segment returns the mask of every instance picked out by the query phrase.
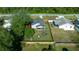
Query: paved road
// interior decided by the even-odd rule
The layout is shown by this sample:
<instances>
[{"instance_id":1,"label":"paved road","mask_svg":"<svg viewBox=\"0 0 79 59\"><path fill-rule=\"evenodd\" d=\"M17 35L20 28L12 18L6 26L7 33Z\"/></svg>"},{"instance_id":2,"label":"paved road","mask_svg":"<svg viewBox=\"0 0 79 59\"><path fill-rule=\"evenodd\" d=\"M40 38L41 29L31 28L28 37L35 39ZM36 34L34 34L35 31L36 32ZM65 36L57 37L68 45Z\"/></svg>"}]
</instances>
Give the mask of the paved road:
<instances>
[{"instance_id":1,"label":"paved road","mask_svg":"<svg viewBox=\"0 0 79 59\"><path fill-rule=\"evenodd\" d=\"M44 16L68 16L79 15L79 14L29 14L32 16L41 16L39 15Z\"/></svg>"}]
</instances>

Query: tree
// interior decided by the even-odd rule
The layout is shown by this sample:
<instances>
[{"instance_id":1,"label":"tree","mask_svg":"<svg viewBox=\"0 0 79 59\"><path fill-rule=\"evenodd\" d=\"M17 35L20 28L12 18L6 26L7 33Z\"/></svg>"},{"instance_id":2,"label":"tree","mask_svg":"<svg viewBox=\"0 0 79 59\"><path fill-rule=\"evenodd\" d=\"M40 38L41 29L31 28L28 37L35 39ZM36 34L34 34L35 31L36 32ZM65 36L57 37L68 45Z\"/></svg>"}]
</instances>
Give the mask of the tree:
<instances>
[{"instance_id":1,"label":"tree","mask_svg":"<svg viewBox=\"0 0 79 59\"><path fill-rule=\"evenodd\" d=\"M9 7L11 8L7 7L8 8L3 7L1 8L0 9L0 13L4 13L8 14L6 13L10 14L13 13L14 14L20 10L25 12L25 13L29 12L30 13L47 13L48 15L48 13L61 14L78 14L79 12L79 8L75 7L52 7L54 8L48 7L36 7L38 8L34 7L29 7L31 8L27 7L11 7L13 8Z\"/></svg>"},{"instance_id":2,"label":"tree","mask_svg":"<svg viewBox=\"0 0 79 59\"><path fill-rule=\"evenodd\" d=\"M21 43L22 40L23 42L24 38L26 25L30 24L32 20L29 15L28 15L23 12L19 12L21 13L17 13L17 14L13 16L12 24L12 28L11 33L14 37L15 39L13 42L13 47L14 49L12 50L18 51L22 50Z\"/></svg>"},{"instance_id":3,"label":"tree","mask_svg":"<svg viewBox=\"0 0 79 59\"><path fill-rule=\"evenodd\" d=\"M18 36L23 36L24 35L24 31L27 24L28 26L29 22L30 24L32 20L30 17L30 16L27 15L21 12L22 13L19 13L13 16L12 27L13 32Z\"/></svg>"},{"instance_id":4,"label":"tree","mask_svg":"<svg viewBox=\"0 0 79 59\"><path fill-rule=\"evenodd\" d=\"M14 49L11 47L13 47L13 43L12 45L13 40L14 40L12 35L9 35L11 34L4 29L5 28L0 27L0 51L5 51Z\"/></svg>"}]
</instances>

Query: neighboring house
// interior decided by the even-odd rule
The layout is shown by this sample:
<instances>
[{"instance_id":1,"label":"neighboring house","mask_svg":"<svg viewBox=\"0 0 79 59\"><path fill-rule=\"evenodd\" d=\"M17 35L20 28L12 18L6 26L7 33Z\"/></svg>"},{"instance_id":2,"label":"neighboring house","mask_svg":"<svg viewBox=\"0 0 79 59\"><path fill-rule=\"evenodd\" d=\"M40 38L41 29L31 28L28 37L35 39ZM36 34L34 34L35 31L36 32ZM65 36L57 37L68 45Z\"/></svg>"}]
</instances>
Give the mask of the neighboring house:
<instances>
[{"instance_id":1,"label":"neighboring house","mask_svg":"<svg viewBox=\"0 0 79 59\"><path fill-rule=\"evenodd\" d=\"M56 26L61 29L68 30L74 30L74 26L72 22L67 19L63 18L58 19L60 18L57 19L53 21L54 26Z\"/></svg>"},{"instance_id":2,"label":"neighboring house","mask_svg":"<svg viewBox=\"0 0 79 59\"><path fill-rule=\"evenodd\" d=\"M57 17L55 18L57 19L64 18L64 16L59 16Z\"/></svg>"},{"instance_id":3,"label":"neighboring house","mask_svg":"<svg viewBox=\"0 0 79 59\"><path fill-rule=\"evenodd\" d=\"M49 18L48 22L51 23L56 19L64 18L64 16L51 16L54 18Z\"/></svg>"},{"instance_id":4,"label":"neighboring house","mask_svg":"<svg viewBox=\"0 0 79 59\"><path fill-rule=\"evenodd\" d=\"M77 21L75 23L75 28L79 33L79 19L77 19Z\"/></svg>"},{"instance_id":5,"label":"neighboring house","mask_svg":"<svg viewBox=\"0 0 79 59\"><path fill-rule=\"evenodd\" d=\"M11 20L4 20L4 22L3 27L7 29L9 32L11 29Z\"/></svg>"},{"instance_id":6,"label":"neighboring house","mask_svg":"<svg viewBox=\"0 0 79 59\"><path fill-rule=\"evenodd\" d=\"M43 29L44 27L44 21L41 19L37 19L33 20L33 21L31 25L32 28L37 29Z\"/></svg>"}]
</instances>

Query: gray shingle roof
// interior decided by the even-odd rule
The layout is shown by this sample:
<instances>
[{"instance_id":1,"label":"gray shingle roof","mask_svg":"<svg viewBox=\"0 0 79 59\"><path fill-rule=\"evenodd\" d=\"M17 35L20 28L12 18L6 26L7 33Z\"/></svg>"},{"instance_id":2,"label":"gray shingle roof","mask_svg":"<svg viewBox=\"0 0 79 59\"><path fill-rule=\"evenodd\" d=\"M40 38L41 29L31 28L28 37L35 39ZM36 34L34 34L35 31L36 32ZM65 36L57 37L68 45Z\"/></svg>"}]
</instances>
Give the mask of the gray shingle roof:
<instances>
[{"instance_id":1,"label":"gray shingle roof","mask_svg":"<svg viewBox=\"0 0 79 59\"><path fill-rule=\"evenodd\" d=\"M34 20L33 19L32 25L37 24L35 23L40 23L41 26L44 26L44 21L42 19L38 18Z\"/></svg>"},{"instance_id":2,"label":"gray shingle roof","mask_svg":"<svg viewBox=\"0 0 79 59\"><path fill-rule=\"evenodd\" d=\"M77 20L75 24L78 29L79 27L79 21Z\"/></svg>"},{"instance_id":3,"label":"gray shingle roof","mask_svg":"<svg viewBox=\"0 0 79 59\"><path fill-rule=\"evenodd\" d=\"M59 18L61 19L54 20L55 25L59 25L58 26L62 25L66 23L68 23L72 24L72 22L67 19L63 18Z\"/></svg>"}]
</instances>

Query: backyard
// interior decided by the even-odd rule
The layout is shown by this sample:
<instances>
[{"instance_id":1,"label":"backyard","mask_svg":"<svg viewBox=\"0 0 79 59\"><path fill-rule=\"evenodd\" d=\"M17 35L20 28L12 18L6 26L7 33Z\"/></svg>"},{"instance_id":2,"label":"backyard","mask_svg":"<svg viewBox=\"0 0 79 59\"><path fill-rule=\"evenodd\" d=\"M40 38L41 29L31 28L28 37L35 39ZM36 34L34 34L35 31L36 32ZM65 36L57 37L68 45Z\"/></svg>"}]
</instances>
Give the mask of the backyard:
<instances>
[{"instance_id":1,"label":"backyard","mask_svg":"<svg viewBox=\"0 0 79 59\"><path fill-rule=\"evenodd\" d=\"M55 45L55 50L58 51L63 51L64 48L68 50L69 51L78 51L79 49L79 47L76 45L79 45L79 44L69 43L58 43L56 44Z\"/></svg>"},{"instance_id":2,"label":"backyard","mask_svg":"<svg viewBox=\"0 0 79 59\"><path fill-rule=\"evenodd\" d=\"M33 35L28 39L25 38L26 41L37 42L49 42L53 41L49 30L48 24L43 25L46 27L43 29L34 29L35 32L34 35ZM28 36L26 35L25 35L26 37Z\"/></svg>"},{"instance_id":3,"label":"backyard","mask_svg":"<svg viewBox=\"0 0 79 59\"><path fill-rule=\"evenodd\" d=\"M21 50L26 51L39 51L52 50L53 52L54 48L53 50L53 44L46 44L34 43L33 44L29 43L25 42L27 43L23 43L22 45L23 49ZM51 46L51 47L48 46L52 45Z\"/></svg>"},{"instance_id":4,"label":"backyard","mask_svg":"<svg viewBox=\"0 0 79 59\"><path fill-rule=\"evenodd\" d=\"M51 30L53 36L53 40L56 42L79 42L79 33L76 32L76 30L72 31L66 31L62 29L60 29L50 24Z\"/></svg>"},{"instance_id":5,"label":"backyard","mask_svg":"<svg viewBox=\"0 0 79 59\"><path fill-rule=\"evenodd\" d=\"M52 51L64 51L62 50L65 49L65 48L69 50L70 51L78 51L79 49L79 43L78 45L79 39L79 33L77 32L75 31L77 30L71 31L66 31L62 29L60 29L56 27L50 23L47 23L46 19L43 21L45 22L44 27L44 29L34 29L34 34L28 39L25 38L26 41L23 41L26 43L21 47L23 47L23 51L42 51L44 49L48 49L50 42L55 43L57 43L55 45L51 44L52 48L54 46L54 50L52 49ZM44 43L42 44L38 43L40 42ZM49 44L45 43L48 42L49 42ZM50 30L51 28L51 32ZM52 32L52 36L51 34Z\"/></svg>"},{"instance_id":6,"label":"backyard","mask_svg":"<svg viewBox=\"0 0 79 59\"><path fill-rule=\"evenodd\" d=\"M56 28L52 28L52 32L54 41L59 42L79 42L78 38L79 40L79 34L75 31L65 31L61 29Z\"/></svg>"}]
</instances>

